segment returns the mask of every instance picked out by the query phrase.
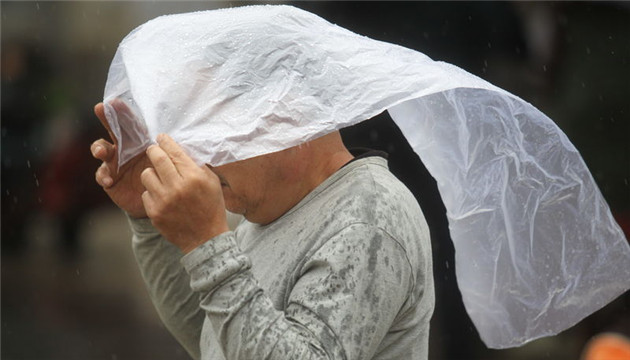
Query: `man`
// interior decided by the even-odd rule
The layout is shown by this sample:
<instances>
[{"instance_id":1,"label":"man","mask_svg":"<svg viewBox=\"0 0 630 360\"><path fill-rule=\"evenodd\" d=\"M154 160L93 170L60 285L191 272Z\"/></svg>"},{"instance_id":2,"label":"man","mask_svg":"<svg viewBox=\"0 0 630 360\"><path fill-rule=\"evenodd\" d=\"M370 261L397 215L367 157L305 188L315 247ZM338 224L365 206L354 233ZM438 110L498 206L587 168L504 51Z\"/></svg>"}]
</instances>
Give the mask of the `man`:
<instances>
[{"instance_id":1,"label":"man","mask_svg":"<svg viewBox=\"0 0 630 360\"><path fill-rule=\"evenodd\" d=\"M195 359L427 359L429 321L434 307L434 294L429 234L420 209L410 192L388 171L385 159L368 153L354 157L344 146L337 131L295 147L215 167L197 165L176 142L164 133L158 136L157 143L118 169L117 145L100 138L91 147L92 155L103 162L96 174L96 180L120 208L127 212L133 232L133 249L153 301L165 325ZM227 228L225 209L243 215L246 219L233 232ZM103 105L98 103L94 112L108 130Z\"/></svg>"}]
</instances>

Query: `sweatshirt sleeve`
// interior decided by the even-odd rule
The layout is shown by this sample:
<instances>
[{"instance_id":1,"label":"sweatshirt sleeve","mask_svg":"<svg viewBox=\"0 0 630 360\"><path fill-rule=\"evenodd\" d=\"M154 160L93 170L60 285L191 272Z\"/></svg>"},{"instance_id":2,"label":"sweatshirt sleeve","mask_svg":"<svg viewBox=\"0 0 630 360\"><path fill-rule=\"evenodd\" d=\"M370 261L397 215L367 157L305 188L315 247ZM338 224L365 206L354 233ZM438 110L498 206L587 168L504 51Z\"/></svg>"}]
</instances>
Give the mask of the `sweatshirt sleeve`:
<instances>
[{"instance_id":1,"label":"sweatshirt sleeve","mask_svg":"<svg viewBox=\"0 0 630 360\"><path fill-rule=\"evenodd\" d=\"M179 342L194 359L200 359L199 341L205 313L199 308L199 297L189 287L190 278L181 265L180 260L182 252L170 243L154 228L149 219L136 219L128 218L133 232L132 248L151 299L160 317L167 328Z\"/></svg>"},{"instance_id":2,"label":"sweatshirt sleeve","mask_svg":"<svg viewBox=\"0 0 630 360\"><path fill-rule=\"evenodd\" d=\"M396 241L380 229L364 224L356 224L347 227L317 249L303 262L287 301L284 311L277 310L258 284L250 269L250 259L240 251L231 232L225 233L206 243L182 258L182 262L191 277L191 288L201 295L201 306L210 321L226 359L368 359L372 357L409 295L413 286L413 272L404 250Z\"/></svg>"}]
</instances>

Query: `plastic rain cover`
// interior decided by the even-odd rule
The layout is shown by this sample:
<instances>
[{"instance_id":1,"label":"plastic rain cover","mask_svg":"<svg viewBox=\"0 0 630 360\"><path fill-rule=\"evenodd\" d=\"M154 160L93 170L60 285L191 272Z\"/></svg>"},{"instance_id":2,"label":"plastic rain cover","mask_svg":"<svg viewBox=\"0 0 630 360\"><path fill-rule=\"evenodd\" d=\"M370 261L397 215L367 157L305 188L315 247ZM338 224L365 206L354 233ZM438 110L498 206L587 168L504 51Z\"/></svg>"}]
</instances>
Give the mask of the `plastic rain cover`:
<instances>
[{"instance_id":1,"label":"plastic rain cover","mask_svg":"<svg viewBox=\"0 0 630 360\"><path fill-rule=\"evenodd\" d=\"M484 342L491 348L511 347L567 329L630 288L630 249L578 152L552 121L528 103L452 65L434 61L419 52L360 36L304 11L289 6L254 6L157 17L136 29L121 42L110 69L104 96L107 118L119 143L121 164L143 151L162 132L172 135L199 164L207 163L216 166L288 148L370 118L386 109L437 181L445 205L456 252L457 279L465 305Z\"/></svg>"}]
</instances>

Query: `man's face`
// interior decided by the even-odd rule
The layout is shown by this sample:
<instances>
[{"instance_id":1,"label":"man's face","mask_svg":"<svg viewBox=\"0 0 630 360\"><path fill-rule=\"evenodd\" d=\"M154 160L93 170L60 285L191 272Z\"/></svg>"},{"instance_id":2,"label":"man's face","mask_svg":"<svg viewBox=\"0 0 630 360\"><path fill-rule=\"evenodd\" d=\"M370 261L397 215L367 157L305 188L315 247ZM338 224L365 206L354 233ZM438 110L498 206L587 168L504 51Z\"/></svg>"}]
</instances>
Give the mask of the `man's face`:
<instances>
[{"instance_id":1,"label":"man's face","mask_svg":"<svg viewBox=\"0 0 630 360\"><path fill-rule=\"evenodd\" d=\"M275 154L270 154L215 167L208 167L219 177L221 184L226 208L231 212L243 215L251 222L259 223L264 222L265 210L272 204L277 191L278 186L281 182L282 178L282 172L279 168Z\"/></svg>"}]
</instances>

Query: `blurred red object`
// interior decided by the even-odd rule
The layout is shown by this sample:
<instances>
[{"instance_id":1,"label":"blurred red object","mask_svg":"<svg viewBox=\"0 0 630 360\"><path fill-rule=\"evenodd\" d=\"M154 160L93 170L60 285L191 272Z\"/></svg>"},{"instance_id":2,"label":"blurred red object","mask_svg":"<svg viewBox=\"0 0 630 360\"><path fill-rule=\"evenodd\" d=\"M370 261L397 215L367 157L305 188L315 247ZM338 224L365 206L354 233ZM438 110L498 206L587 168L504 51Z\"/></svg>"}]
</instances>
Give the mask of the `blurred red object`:
<instances>
[{"instance_id":1,"label":"blurred red object","mask_svg":"<svg viewBox=\"0 0 630 360\"><path fill-rule=\"evenodd\" d=\"M605 333L593 337L587 344L583 353L582 360L630 360L630 339L622 335L614 333Z\"/></svg>"}]
</instances>

